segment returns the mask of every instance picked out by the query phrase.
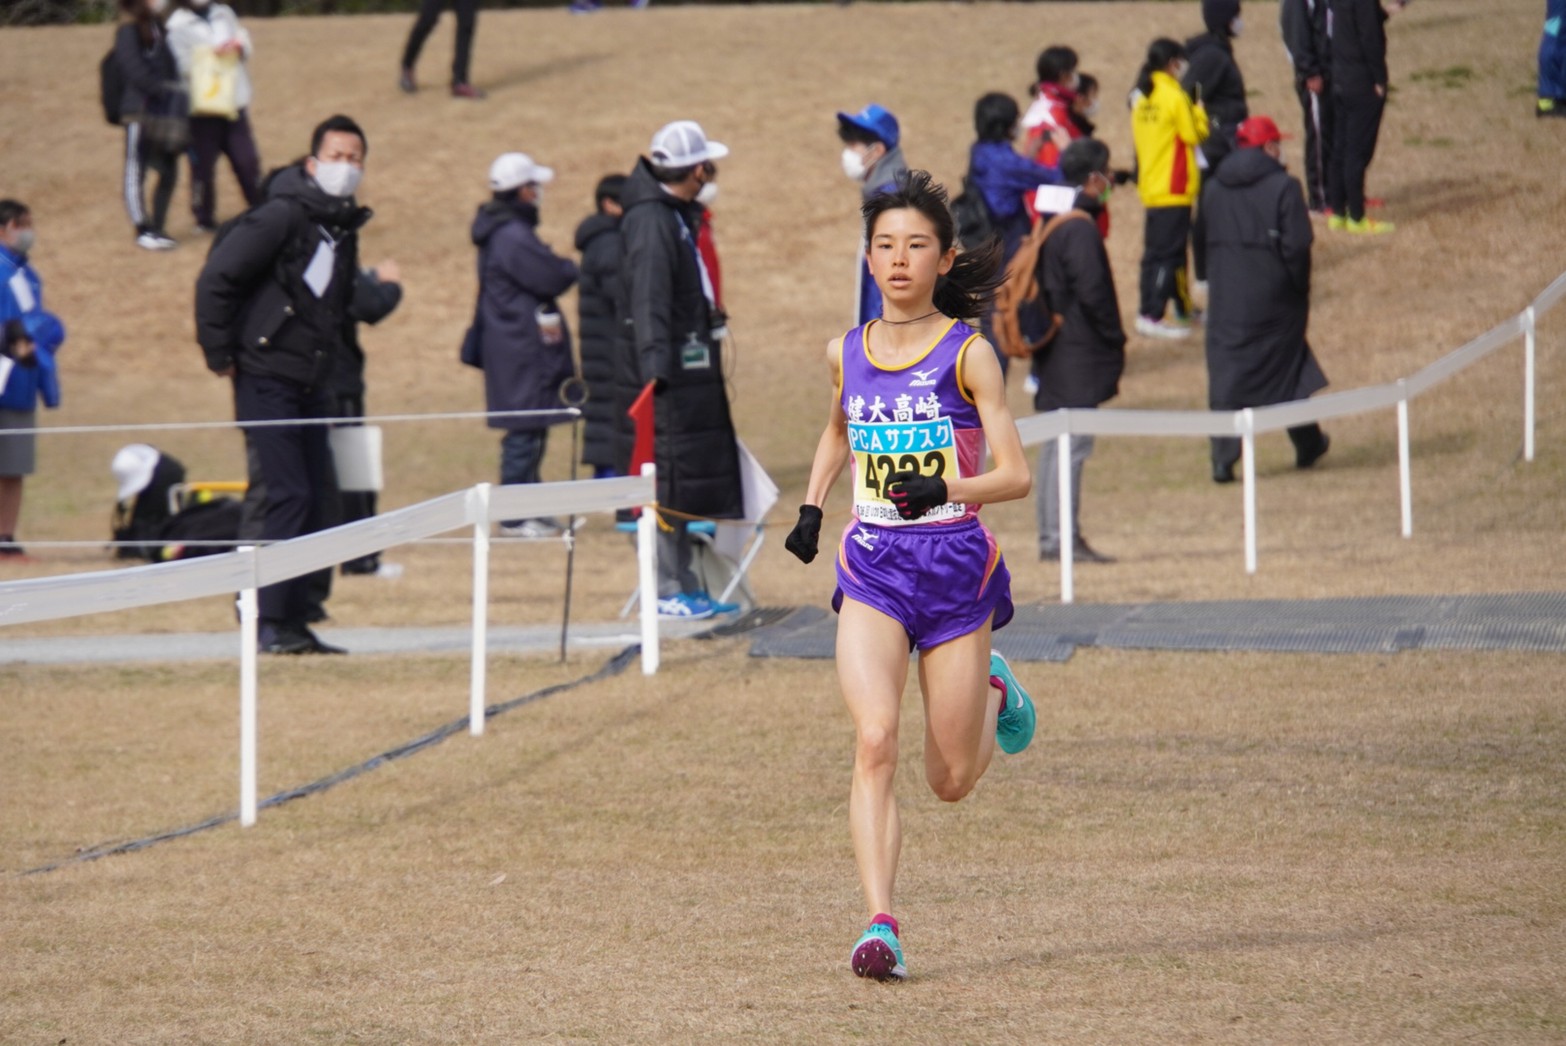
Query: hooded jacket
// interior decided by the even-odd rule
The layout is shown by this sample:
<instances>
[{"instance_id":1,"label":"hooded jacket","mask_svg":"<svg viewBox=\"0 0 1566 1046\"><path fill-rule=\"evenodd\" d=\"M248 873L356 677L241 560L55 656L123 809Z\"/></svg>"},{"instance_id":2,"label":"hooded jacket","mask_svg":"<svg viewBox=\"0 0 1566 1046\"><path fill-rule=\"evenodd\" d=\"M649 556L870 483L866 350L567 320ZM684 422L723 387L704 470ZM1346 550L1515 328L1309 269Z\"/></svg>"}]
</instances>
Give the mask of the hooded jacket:
<instances>
[{"instance_id":1,"label":"hooded jacket","mask_svg":"<svg viewBox=\"0 0 1566 1046\"><path fill-rule=\"evenodd\" d=\"M211 370L221 371L232 365L249 375L286 379L308 387L321 387L347 350L352 301L357 277L358 231L373 214L350 198L333 197L319 187L300 164L274 171L265 182L266 200L221 227L196 283L195 302L197 338ZM305 278L316 258L316 280ZM321 274L331 276L323 285Z\"/></svg>"},{"instance_id":2,"label":"hooded jacket","mask_svg":"<svg viewBox=\"0 0 1566 1046\"><path fill-rule=\"evenodd\" d=\"M1282 0L1280 8L1280 28L1282 37L1294 68L1296 82L1301 85L1307 80L1317 76L1326 77L1330 75L1331 56L1330 41L1327 30L1328 20L1328 0Z\"/></svg>"},{"instance_id":3,"label":"hooded jacket","mask_svg":"<svg viewBox=\"0 0 1566 1046\"><path fill-rule=\"evenodd\" d=\"M486 392L486 409L492 411L560 409L563 405L559 392L563 382L574 375L569 327L560 315L560 338L546 343L538 321L539 310L559 314L557 298L577 282L577 267L571 260L555 255L537 236L538 210L532 205L514 199L488 202L479 207L471 227L471 238L478 251L480 345ZM489 419L488 427L515 431L534 431L569 419L563 414L554 417Z\"/></svg>"},{"instance_id":4,"label":"hooded jacket","mask_svg":"<svg viewBox=\"0 0 1566 1046\"><path fill-rule=\"evenodd\" d=\"M623 249L619 217L597 212L580 223L575 235L575 245L581 255L578 303L581 376L588 389L588 397L582 408L584 417L582 463L599 467L615 467L614 445L614 357L616 334L616 302L620 295L621 269Z\"/></svg>"},{"instance_id":5,"label":"hooded jacket","mask_svg":"<svg viewBox=\"0 0 1566 1046\"><path fill-rule=\"evenodd\" d=\"M183 116L186 99L181 87L178 70L163 27L153 20L150 24L151 45L144 44L138 22L125 22L117 28L114 43L115 61L123 75L124 87L120 105L121 123L138 123L143 116Z\"/></svg>"},{"instance_id":6,"label":"hooded jacket","mask_svg":"<svg viewBox=\"0 0 1566 1046\"><path fill-rule=\"evenodd\" d=\"M1209 376L1209 406L1220 411L1300 400L1325 387L1326 380L1307 343L1313 234L1300 183L1260 148L1244 148L1233 153L1218 170L1206 196L1195 234L1205 238L1208 254L1209 302L1206 318L1206 352Z\"/></svg>"},{"instance_id":7,"label":"hooded jacket","mask_svg":"<svg viewBox=\"0 0 1566 1046\"><path fill-rule=\"evenodd\" d=\"M1179 83L1165 72L1156 69L1151 75L1153 87L1150 94L1136 96L1132 112L1133 136L1137 161L1139 194L1145 207L1189 206L1199 192L1201 177L1195 155L1195 149L1209 137L1209 121L1204 107L1194 104Z\"/></svg>"},{"instance_id":8,"label":"hooded jacket","mask_svg":"<svg viewBox=\"0 0 1566 1046\"><path fill-rule=\"evenodd\" d=\"M1004 257L1010 259L1033 224L1030 204L1039 185L1061 185L1062 179L1058 167L1045 165L1018 153L1010 141L979 141L970 148L969 177L980 192L1003 242Z\"/></svg>"},{"instance_id":9,"label":"hooded jacket","mask_svg":"<svg viewBox=\"0 0 1566 1046\"><path fill-rule=\"evenodd\" d=\"M678 512L728 520L742 517L742 493L737 444L724 382L720 340L713 335L717 319L703 286L695 238L697 206L675 197L657 181L646 158L639 159L621 193L624 251L618 311L620 322L616 353L616 411L621 417L645 384L655 383L655 457L659 503ZM631 450L629 422L617 442L617 467L628 469Z\"/></svg>"},{"instance_id":10,"label":"hooded jacket","mask_svg":"<svg viewBox=\"0 0 1566 1046\"><path fill-rule=\"evenodd\" d=\"M1209 32L1191 38L1185 43L1190 68L1181 84L1189 95L1200 99L1209 116L1212 131L1203 145L1203 152L1211 169L1234 148L1234 138L1238 125L1249 116L1244 78L1233 56L1231 24L1240 12L1240 0L1202 0L1203 19Z\"/></svg>"},{"instance_id":11,"label":"hooded jacket","mask_svg":"<svg viewBox=\"0 0 1566 1046\"><path fill-rule=\"evenodd\" d=\"M1388 17L1379 0L1330 0L1329 23L1331 27L1331 76L1333 93L1341 95L1360 95L1373 93L1378 86L1385 89L1389 79L1385 25Z\"/></svg>"},{"instance_id":12,"label":"hooded jacket","mask_svg":"<svg viewBox=\"0 0 1566 1046\"><path fill-rule=\"evenodd\" d=\"M14 359L14 346L10 343L12 334L25 335L33 344L33 357L28 363L14 363L6 380L0 384L0 408L25 412L34 411L41 397L47 408L57 408L62 400L54 354L65 340L64 326L57 317L43 308L41 280L24 255L18 255L0 243L0 353Z\"/></svg>"},{"instance_id":13,"label":"hooded jacket","mask_svg":"<svg viewBox=\"0 0 1566 1046\"><path fill-rule=\"evenodd\" d=\"M1055 337L1032 358L1032 372L1039 384L1033 401L1037 410L1096 407L1115 396L1124 367L1126 341L1111 267L1097 221L1103 205L1079 192L1075 206L1095 220L1067 220L1052 232L1041 251L1038 266L1039 285L1052 311L1061 317L1061 326Z\"/></svg>"}]
</instances>

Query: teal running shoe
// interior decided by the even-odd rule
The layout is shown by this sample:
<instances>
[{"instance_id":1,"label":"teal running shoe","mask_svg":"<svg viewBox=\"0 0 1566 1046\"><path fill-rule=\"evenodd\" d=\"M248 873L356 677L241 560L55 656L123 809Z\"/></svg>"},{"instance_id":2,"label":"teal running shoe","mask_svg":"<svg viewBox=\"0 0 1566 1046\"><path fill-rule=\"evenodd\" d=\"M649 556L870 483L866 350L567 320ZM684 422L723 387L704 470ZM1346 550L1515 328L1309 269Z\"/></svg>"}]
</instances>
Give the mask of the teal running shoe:
<instances>
[{"instance_id":1,"label":"teal running shoe","mask_svg":"<svg viewBox=\"0 0 1566 1046\"><path fill-rule=\"evenodd\" d=\"M1033 738L1036 725L1036 712L1033 701L1014 675L1006 659L1000 653L991 651L990 675L1003 683L1005 690L1005 704L998 716L996 735L997 743L1006 754L1014 754L1026 749Z\"/></svg>"},{"instance_id":2,"label":"teal running shoe","mask_svg":"<svg viewBox=\"0 0 1566 1046\"><path fill-rule=\"evenodd\" d=\"M898 937L893 927L885 922L873 922L856 944L851 954L851 967L857 976L884 982L905 980L908 975Z\"/></svg>"}]
</instances>

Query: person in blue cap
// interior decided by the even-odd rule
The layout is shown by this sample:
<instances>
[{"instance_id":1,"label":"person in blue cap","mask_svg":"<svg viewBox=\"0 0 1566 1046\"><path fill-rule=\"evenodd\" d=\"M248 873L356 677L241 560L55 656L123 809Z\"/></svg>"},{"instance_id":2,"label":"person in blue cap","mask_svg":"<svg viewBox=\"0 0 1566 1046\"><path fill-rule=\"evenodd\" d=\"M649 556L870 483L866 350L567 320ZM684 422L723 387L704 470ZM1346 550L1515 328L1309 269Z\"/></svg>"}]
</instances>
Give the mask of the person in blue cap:
<instances>
[{"instance_id":1,"label":"person in blue cap","mask_svg":"<svg viewBox=\"0 0 1566 1046\"><path fill-rule=\"evenodd\" d=\"M842 164L845 175L861 185L862 201L866 202L878 194L895 191L897 178L909 169L900 147L899 123L893 114L880 105L872 103L856 113L837 112L839 138L843 143ZM881 316L882 307L881 294L869 272L865 246L861 241L856 279L856 324L862 325Z\"/></svg>"}]
</instances>

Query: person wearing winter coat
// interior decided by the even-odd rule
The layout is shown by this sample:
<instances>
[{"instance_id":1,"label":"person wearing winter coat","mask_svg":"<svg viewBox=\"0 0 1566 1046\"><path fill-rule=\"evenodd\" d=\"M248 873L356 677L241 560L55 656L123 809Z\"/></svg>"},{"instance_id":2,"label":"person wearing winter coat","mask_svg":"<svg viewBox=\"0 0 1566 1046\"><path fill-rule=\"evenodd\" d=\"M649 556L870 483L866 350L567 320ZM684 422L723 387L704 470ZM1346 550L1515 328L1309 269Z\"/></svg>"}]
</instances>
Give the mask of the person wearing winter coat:
<instances>
[{"instance_id":1,"label":"person wearing winter coat","mask_svg":"<svg viewBox=\"0 0 1566 1046\"><path fill-rule=\"evenodd\" d=\"M1394 232L1394 224L1370 218L1366 213L1365 177L1375 153L1386 102L1389 80L1385 24L1390 15L1379 0L1328 0L1331 37L1331 84L1336 112L1328 191L1331 214L1328 229L1366 235ZM1392 11L1400 11L1404 5L1400 0L1392 0Z\"/></svg>"},{"instance_id":2,"label":"person wearing winter coat","mask_svg":"<svg viewBox=\"0 0 1566 1046\"><path fill-rule=\"evenodd\" d=\"M1282 0L1280 8L1280 28L1285 46L1293 66L1296 91L1304 116L1303 162L1309 209L1314 214L1324 214L1327 206L1327 186L1334 131L1334 108L1331 84L1331 44L1328 32L1328 0Z\"/></svg>"},{"instance_id":3,"label":"person wearing winter coat","mask_svg":"<svg viewBox=\"0 0 1566 1046\"><path fill-rule=\"evenodd\" d=\"M8 435L5 430L35 428L38 400L48 409L59 408L61 395L55 356L65 337L63 323L44 308L41 279L28 260L36 237L31 211L24 203L11 199L0 200L0 561L22 559L25 550L16 541L25 478L36 470L36 436L32 433Z\"/></svg>"},{"instance_id":4,"label":"person wearing winter coat","mask_svg":"<svg viewBox=\"0 0 1566 1046\"><path fill-rule=\"evenodd\" d=\"M1249 114L1245 81L1234 57L1232 41L1244 31L1240 0L1202 0L1202 15L1207 32L1192 37L1184 44L1189 65L1181 84L1187 94L1201 102L1208 114L1210 131L1201 148L1209 172L1234 148L1234 137L1238 126Z\"/></svg>"},{"instance_id":5,"label":"person wearing winter coat","mask_svg":"<svg viewBox=\"0 0 1566 1046\"><path fill-rule=\"evenodd\" d=\"M1151 44L1133 96L1132 127L1137 162L1138 190L1145 208L1144 247L1141 266L1140 301L1136 330L1146 336L1174 339L1187 338L1192 310L1186 262L1192 219L1191 211L1202 181L1196 151L1209 137L1209 123L1205 108L1186 94L1180 83L1189 67L1185 50L1178 42L1162 37ZM1166 319L1165 313L1173 302L1176 316Z\"/></svg>"},{"instance_id":6,"label":"person wearing winter coat","mask_svg":"<svg viewBox=\"0 0 1566 1046\"><path fill-rule=\"evenodd\" d=\"M1071 47L1051 46L1041 52L1036 61L1036 80L1033 100L1020 124L1025 134L1025 152L1040 164L1057 167L1061 153L1071 141L1082 136L1071 116L1080 83L1079 56Z\"/></svg>"},{"instance_id":7,"label":"person wearing winter coat","mask_svg":"<svg viewBox=\"0 0 1566 1046\"><path fill-rule=\"evenodd\" d=\"M364 171L368 143L361 128L347 116L336 115L319 124L312 134L310 154L299 164L283 168L268 180L267 201L241 215L211 250L195 286L196 331L209 370L233 381L236 417L243 422L335 418L331 373L345 359L358 271L358 232L372 215L353 198ZM325 425L257 427L247 430L247 444L255 450L267 490L263 539L284 540L320 530L332 523L335 481ZM307 575L260 589L261 647L278 654L342 653L309 630L311 579Z\"/></svg>"},{"instance_id":8,"label":"person wearing winter coat","mask_svg":"<svg viewBox=\"0 0 1566 1046\"><path fill-rule=\"evenodd\" d=\"M975 105L974 118L976 141L969 151L969 178L981 194L1002 244L1004 260L1008 262L1033 224L1026 206L1041 185L1059 185L1062 181L1060 170L1019 154L1013 145L1019 131L1019 108L1015 100L1003 93L990 93L981 97Z\"/></svg>"},{"instance_id":9,"label":"person wearing winter coat","mask_svg":"<svg viewBox=\"0 0 1566 1046\"><path fill-rule=\"evenodd\" d=\"M623 249L620 225L623 212L619 198L626 180L625 175L610 174L600 180L595 190L595 213L583 220L575 233L575 245L581 256L578 301L579 319L578 330L581 377L588 391L583 407L583 429L582 464L593 467L595 479L618 476L614 450L616 421L614 407L614 352L616 336L616 302L619 298Z\"/></svg>"},{"instance_id":10,"label":"person wearing winter coat","mask_svg":"<svg viewBox=\"0 0 1566 1046\"><path fill-rule=\"evenodd\" d=\"M737 519L744 516L739 454L723 373L721 322L709 275L696 245L700 190L716 175L716 162L729 154L726 146L711 140L694 121L676 121L655 133L647 155L639 159L622 190L624 256L618 312L621 324L616 353L617 412L624 412L646 384L653 386L654 450L660 518L658 605L659 615L687 619L703 618L730 608L713 602L693 572L693 548L687 525L692 518ZM622 435L617 451L617 468L629 471L631 445Z\"/></svg>"},{"instance_id":11,"label":"person wearing winter coat","mask_svg":"<svg viewBox=\"0 0 1566 1046\"><path fill-rule=\"evenodd\" d=\"M578 282L576 263L555 254L536 233L543 187L554 179L554 171L533 161L527 154L512 152L498 157L490 167L489 184L493 198L479 208L471 227L471 238L478 251L479 301L477 318L479 354L484 375L487 411L547 411L555 413L529 417L490 418L489 427L502 430L500 480L503 485L538 483L550 425L571 421L560 392L564 383L575 375L569 328L556 300ZM559 536L562 527L553 519L503 520L500 531L507 536L535 538Z\"/></svg>"},{"instance_id":12,"label":"person wearing winter coat","mask_svg":"<svg viewBox=\"0 0 1566 1046\"><path fill-rule=\"evenodd\" d=\"M1073 141L1061 156L1061 174L1077 191L1073 208L1088 217L1068 219L1054 230L1039 252L1038 281L1044 298L1061 323L1056 334L1032 359L1032 373L1038 383L1033 405L1040 411L1095 408L1118 395L1118 383L1124 369L1126 340L1112 271L1096 217L1105 209L1114 181L1108 146L1091 138ZM1043 447L1038 459L1036 515L1040 560L1057 559L1061 552L1058 457L1053 444ZM1089 546L1079 527L1082 470L1095 445L1093 435L1072 435L1070 461L1073 517L1070 536L1075 561L1108 563L1114 560Z\"/></svg>"},{"instance_id":13,"label":"person wearing winter coat","mask_svg":"<svg viewBox=\"0 0 1566 1046\"><path fill-rule=\"evenodd\" d=\"M1538 97L1535 110L1536 117L1566 117L1566 36L1562 36L1566 28L1566 0L1547 0L1545 22L1538 55Z\"/></svg>"},{"instance_id":14,"label":"person wearing winter coat","mask_svg":"<svg viewBox=\"0 0 1566 1046\"><path fill-rule=\"evenodd\" d=\"M900 128L896 117L882 106L872 103L855 113L837 112L838 135L844 146L841 158L844 174L860 186L862 203L895 188L898 178L909 169L901 147ZM865 256L865 245L861 239L856 272L856 323L861 325L881 316L882 295L870 275Z\"/></svg>"},{"instance_id":15,"label":"person wearing winter coat","mask_svg":"<svg viewBox=\"0 0 1566 1046\"><path fill-rule=\"evenodd\" d=\"M167 21L167 38L193 109L190 119L191 203L196 225L204 231L215 231L216 185L215 174L218 155L226 155L247 206L253 206L263 199L259 187L261 163L248 115L253 92L248 66L253 50L250 36L231 6L211 0L173 0L174 8ZM205 52L233 62L233 100L237 115L214 115L203 112L203 101L191 77L197 61Z\"/></svg>"},{"instance_id":16,"label":"person wearing winter coat","mask_svg":"<svg viewBox=\"0 0 1566 1046\"><path fill-rule=\"evenodd\" d=\"M1210 410L1229 411L1305 399L1328 384L1306 340L1310 302L1313 234L1302 187L1281 163L1281 134L1272 119L1259 115L1244 121L1237 132L1237 149L1216 172L1210 199L1196 234L1205 237L1209 254L1210 288L1206 341ZM1288 429L1300 470L1310 468L1326 453L1330 441L1315 422ZM1242 448L1238 437L1212 437L1212 478L1219 483L1231 483Z\"/></svg>"},{"instance_id":17,"label":"person wearing winter coat","mask_svg":"<svg viewBox=\"0 0 1566 1046\"><path fill-rule=\"evenodd\" d=\"M181 85L178 69L160 18L164 0L119 0L121 19L114 42L114 60L125 87L120 102L120 119L126 134L122 187L127 211L136 231L136 246L155 251L171 250L179 244L166 233L167 214L178 179L178 161L188 142L188 98ZM146 206L145 183L148 170L158 175L150 213Z\"/></svg>"}]
</instances>

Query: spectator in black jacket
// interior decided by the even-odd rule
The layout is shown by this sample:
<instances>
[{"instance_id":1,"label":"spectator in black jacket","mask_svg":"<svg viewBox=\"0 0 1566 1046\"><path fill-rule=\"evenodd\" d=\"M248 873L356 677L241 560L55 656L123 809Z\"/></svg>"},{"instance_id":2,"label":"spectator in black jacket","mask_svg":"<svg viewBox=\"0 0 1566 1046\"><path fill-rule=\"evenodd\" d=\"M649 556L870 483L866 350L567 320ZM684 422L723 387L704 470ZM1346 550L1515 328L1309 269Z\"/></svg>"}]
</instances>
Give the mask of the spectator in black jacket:
<instances>
[{"instance_id":1,"label":"spectator in black jacket","mask_svg":"<svg viewBox=\"0 0 1566 1046\"><path fill-rule=\"evenodd\" d=\"M1302 107L1305 128L1303 161L1309 208L1313 214L1324 214L1327 207L1327 187L1334 132L1334 110L1330 76L1331 52L1328 31L1328 0L1281 0L1280 26L1284 43L1293 66L1296 91Z\"/></svg>"},{"instance_id":2,"label":"spectator in black jacket","mask_svg":"<svg viewBox=\"0 0 1566 1046\"><path fill-rule=\"evenodd\" d=\"M1281 135L1272 119L1258 115L1241 124L1237 141L1239 147L1216 173L1212 194L1197 233L1207 242L1211 267L1210 298L1206 334L1210 409L1221 412L1305 399L1328 384L1307 342L1313 235L1301 185L1281 164ZM1298 468L1310 468L1327 452L1329 440L1316 423L1289 428ZM1231 483L1242 446L1237 437L1213 437L1212 476L1217 483Z\"/></svg>"},{"instance_id":3,"label":"spectator in black jacket","mask_svg":"<svg viewBox=\"0 0 1566 1046\"><path fill-rule=\"evenodd\" d=\"M616 335L615 304L619 297L623 248L620 226L623 211L619 198L626 180L625 175L610 174L600 180L595 191L595 212L580 224L575 235L575 247L581 253L578 332L581 376L588 393L583 409L584 431L581 462L594 468L595 479L619 475L615 467L614 350Z\"/></svg>"},{"instance_id":4,"label":"spectator in black jacket","mask_svg":"<svg viewBox=\"0 0 1566 1046\"><path fill-rule=\"evenodd\" d=\"M361 128L341 114L322 122L312 134L310 155L299 165L283 169L269 180L268 200L240 216L214 245L196 285L196 332L210 370L233 379L236 415L241 422L335 417L330 380L332 369L348 352L345 340L357 275L358 232L372 213L356 204L353 194L363 174L367 143ZM247 432L267 485L264 540L284 540L320 529L331 521L332 464L324 425L260 427ZM260 591L263 650L275 653L338 653L308 629L310 580L306 577L267 586Z\"/></svg>"},{"instance_id":5,"label":"spectator in black jacket","mask_svg":"<svg viewBox=\"0 0 1566 1046\"><path fill-rule=\"evenodd\" d=\"M1118 394L1118 383L1124 368L1126 341L1112 271L1096 217L1105 209L1114 182L1108 147L1093 138L1073 141L1062 154L1060 169L1066 183L1078 189L1073 209L1087 216L1066 221L1052 232L1040 252L1038 275L1043 297L1061 324L1054 338L1032 358L1032 372L1038 383L1033 402L1039 411L1095 408ZM1059 558L1061 547L1057 449L1051 444L1041 448L1038 463L1036 511L1040 560ZM1079 527L1082 469L1095 444L1093 435L1071 436L1072 541L1074 561L1109 563L1114 559L1097 551L1084 538Z\"/></svg>"},{"instance_id":6,"label":"spectator in black jacket","mask_svg":"<svg viewBox=\"0 0 1566 1046\"><path fill-rule=\"evenodd\" d=\"M624 256L618 314L622 319L616 369L637 373L639 384L654 385L655 451L658 499L668 531L660 530L658 607L661 615L688 619L703 618L732 607L713 603L692 571L693 549L686 527L691 518L736 519L744 515L738 449L723 376L721 318L696 242L700 191L716 174L715 162L728 155L728 147L708 139L698 123L683 120L665 126L654 136L647 156L639 159L622 192ZM631 447L623 443L618 455L620 467L628 470Z\"/></svg>"},{"instance_id":7,"label":"spectator in black jacket","mask_svg":"<svg viewBox=\"0 0 1566 1046\"><path fill-rule=\"evenodd\" d=\"M114 59L125 85L120 104L121 119L126 135L122 188L127 211L136 231L136 244L146 250L170 250L178 245L164 230L168 211L178 178L178 161L188 141L188 101L159 16L164 0L119 0L122 21L115 34ZM150 170L158 175L151 214L147 211L145 195L146 174Z\"/></svg>"},{"instance_id":8,"label":"spectator in black jacket","mask_svg":"<svg viewBox=\"0 0 1566 1046\"><path fill-rule=\"evenodd\" d=\"M1202 15L1208 32L1191 38L1185 43L1189 68L1181 83L1188 95L1204 104L1210 121L1210 134L1200 147L1208 172L1212 172L1233 149L1236 128L1249 115L1244 78L1233 56L1233 41L1243 30L1240 0L1202 0ZM1192 241L1193 276L1199 284L1206 281L1206 261L1204 247L1199 241ZM1198 198L1197 211L1203 205L1210 176L1204 176Z\"/></svg>"},{"instance_id":9,"label":"spectator in black jacket","mask_svg":"<svg viewBox=\"0 0 1566 1046\"><path fill-rule=\"evenodd\" d=\"M562 385L575 374L568 328L556 299L577 283L578 271L573 261L556 255L536 234L543 186L553 180L554 172L521 153L507 153L494 160L488 177L493 198L478 209L470 235L479 252L479 302L480 348L488 411L549 411L563 408ZM502 429L500 478L502 484L538 483L549 426L571 420L569 413L489 419L490 428ZM563 529L555 519L504 520L500 531L507 536L532 538L557 537Z\"/></svg>"},{"instance_id":10,"label":"spectator in black jacket","mask_svg":"<svg viewBox=\"0 0 1566 1046\"><path fill-rule=\"evenodd\" d=\"M1366 213L1365 175L1374 156L1387 97L1389 79L1385 25L1389 15L1380 0L1328 0L1331 31L1331 83L1335 110L1334 141L1330 157L1328 203L1332 212L1329 229L1371 235L1393 232L1394 224L1369 218ZM1394 0L1391 11L1400 11L1405 4Z\"/></svg>"}]
</instances>

